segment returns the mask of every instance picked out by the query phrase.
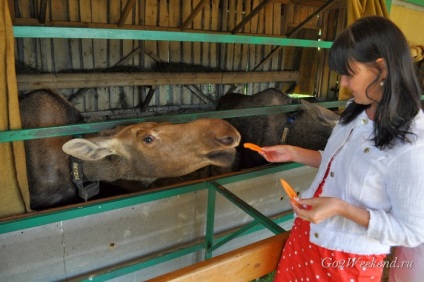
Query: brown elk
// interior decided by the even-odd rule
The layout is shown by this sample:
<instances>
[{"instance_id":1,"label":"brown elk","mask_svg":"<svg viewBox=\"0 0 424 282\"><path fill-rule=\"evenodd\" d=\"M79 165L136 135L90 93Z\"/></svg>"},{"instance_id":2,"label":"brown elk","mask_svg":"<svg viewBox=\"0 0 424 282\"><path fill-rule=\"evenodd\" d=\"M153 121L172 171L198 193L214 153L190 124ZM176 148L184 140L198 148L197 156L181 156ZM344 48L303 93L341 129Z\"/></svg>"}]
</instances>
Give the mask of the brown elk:
<instances>
[{"instance_id":1,"label":"brown elk","mask_svg":"<svg viewBox=\"0 0 424 282\"><path fill-rule=\"evenodd\" d=\"M305 110L296 112L244 117L227 119L240 133L242 137L241 143L253 143L261 146L268 146L278 144L287 144L315 150L323 150L332 131L339 119L339 115L330 110L302 99L301 102ZM294 99L277 89L269 88L253 95L244 95L236 93L230 93L222 96L217 105L217 110L241 109L268 106L285 105L292 104ZM255 167L267 164L264 158L257 153L239 145L236 168L243 169Z\"/></svg>"},{"instance_id":2,"label":"brown elk","mask_svg":"<svg viewBox=\"0 0 424 282\"><path fill-rule=\"evenodd\" d=\"M209 165L224 166L230 166L235 159L235 147L239 144L240 136L237 130L226 121L219 119L200 119L192 122L179 124L147 122L124 126L104 131L87 138L57 137L29 140L25 142L31 205L32 209L42 209L66 204L74 201L79 194L73 182L72 175L83 173L84 181L113 181L122 179L139 181L145 187L158 178L180 176ZM36 90L22 97L20 101L20 106L23 128L34 128L77 123L81 121L81 114L66 100L62 96L47 90ZM75 163L70 160L70 156L77 158L81 172L70 169Z\"/></svg>"}]
</instances>

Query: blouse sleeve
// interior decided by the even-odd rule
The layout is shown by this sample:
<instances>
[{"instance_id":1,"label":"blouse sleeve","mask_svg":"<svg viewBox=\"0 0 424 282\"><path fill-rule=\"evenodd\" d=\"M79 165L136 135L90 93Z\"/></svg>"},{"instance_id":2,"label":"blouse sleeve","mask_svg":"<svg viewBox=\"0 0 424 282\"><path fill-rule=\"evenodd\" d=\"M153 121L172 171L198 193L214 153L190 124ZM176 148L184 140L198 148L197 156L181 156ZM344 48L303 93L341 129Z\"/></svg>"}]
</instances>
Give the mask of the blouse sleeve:
<instances>
[{"instance_id":1,"label":"blouse sleeve","mask_svg":"<svg viewBox=\"0 0 424 282\"><path fill-rule=\"evenodd\" d=\"M386 187L391 203L391 208L388 212L383 210L373 210L369 209L370 215L370 219L367 232L368 236L377 239L382 243L394 246L402 245L400 246L414 247L424 242L424 144L422 143L410 147L395 158L389 163L386 178Z\"/></svg>"}]
</instances>

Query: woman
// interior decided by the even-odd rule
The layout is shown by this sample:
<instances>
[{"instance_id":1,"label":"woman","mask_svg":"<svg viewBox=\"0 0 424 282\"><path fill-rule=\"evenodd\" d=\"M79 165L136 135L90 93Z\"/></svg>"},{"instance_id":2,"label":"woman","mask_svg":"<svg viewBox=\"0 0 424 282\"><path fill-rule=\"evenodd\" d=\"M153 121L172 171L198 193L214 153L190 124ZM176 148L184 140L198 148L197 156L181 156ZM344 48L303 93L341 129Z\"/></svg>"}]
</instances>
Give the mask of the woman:
<instances>
[{"instance_id":1,"label":"woman","mask_svg":"<svg viewBox=\"0 0 424 282\"><path fill-rule=\"evenodd\" d=\"M424 199L424 116L420 108L421 89L416 77L407 41L400 30L389 20L382 17L373 16L359 19L337 37L329 52L329 67L341 75L340 85L350 88L353 97L342 114L339 124L335 127L324 151L320 152L287 145L279 145L262 148L262 154L269 162L298 162L319 168L316 176L310 187L297 200L303 208L290 204L297 216L286 244L277 270L276 281L380 281L386 255L392 246L398 245L413 247L424 242L424 210L422 206Z\"/></svg>"}]
</instances>

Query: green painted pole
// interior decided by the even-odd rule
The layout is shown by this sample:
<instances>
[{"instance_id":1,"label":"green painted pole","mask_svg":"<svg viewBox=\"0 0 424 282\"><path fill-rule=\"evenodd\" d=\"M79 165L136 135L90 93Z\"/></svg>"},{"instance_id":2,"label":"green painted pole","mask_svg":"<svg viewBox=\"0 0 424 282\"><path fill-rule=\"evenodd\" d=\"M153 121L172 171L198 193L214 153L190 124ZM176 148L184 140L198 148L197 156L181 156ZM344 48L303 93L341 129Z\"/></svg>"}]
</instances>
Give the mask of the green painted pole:
<instances>
[{"instance_id":1,"label":"green painted pole","mask_svg":"<svg viewBox=\"0 0 424 282\"><path fill-rule=\"evenodd\" d=\"M27 140L41 138L60 136L65 136L78 134L93 133L120 125L124 125L139 122L151 121L160 122L168 122L179 123L192 121L201 118L228 118L260 115L273 114L278 114L286 112L298 111L304 109L303 105L299 104L292 105L272 106L244 109L240 109L216 111L197 113L170 115L165 115L157 117L145 117L101 122L87 123L40 128L15 130L4 131L0 131L0 143L21 140ZM345 105L347 101L333 101L329 102L316 103L327 108L334 108Z\"/></svg>"},{"instance_id":2,"label":"green painted pole","mask_svg":"<svg viewBox=\"0 0 424 282\"><path fill-rule=\"evenodd\" d=\"M265 45L290 46L301 47L330 48L333 42L324 41L297 39L292 39L284 37L270 36L238 35L233 35L229 33L197 32L166 31L154 30L137 30L90 28L59 27L22 26L13 26L14 38L69 38L92 39L138 40L174 41L185 42L231 43L242 44Z\"/></svg>"},{"instance_id":3,"label":"green painted pole","mask_svg":"<svg viewBox=\"0 0 424 282\"><path fill-rule=\"evenodd\" d=\"M212 256L212 250L211 248L214 242L214 226L216 199L216 192L213 186L208 183L208 192L207 213L206 231L205 250L205 260L211 258Z\"/></svg>"},{"instance_id":4,"label":"green painted pole","mask_svg":"<svg viewBox=\"0 0 424 282\"><path fill-rule=\"evenodd\" d=\"M286 231L267 217L249 205L241 199L216 181L212 180L210 182L218 192L244 211L258 221L272 232L278 234Z\"/></svg>"}]
</instances>

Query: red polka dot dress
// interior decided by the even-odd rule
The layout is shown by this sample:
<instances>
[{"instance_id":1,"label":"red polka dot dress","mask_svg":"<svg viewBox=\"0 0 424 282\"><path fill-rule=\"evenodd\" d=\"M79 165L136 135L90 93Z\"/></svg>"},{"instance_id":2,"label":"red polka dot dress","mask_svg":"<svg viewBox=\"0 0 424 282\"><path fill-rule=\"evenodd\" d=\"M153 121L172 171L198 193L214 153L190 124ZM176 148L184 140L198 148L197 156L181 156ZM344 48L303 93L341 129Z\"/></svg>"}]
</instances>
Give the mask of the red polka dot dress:
<instances>
[{"instance_id":1,"label":"red polka dot dress","mask_svg":"<svg viewBox=\"0 0 424 282\"><path fill-rule=\"evenodd\" d=\"M359 255L327 249L314 244L309 240L310 232L310 222L297 218L296 217L290 235L284 247L274 280L278 282L301 281L345 281L350 282L381 281L383 261L386 255ZM331 164L331 161L326 172L324 178L314 196L319 197L322 192L322 188Z\"/></svg>"}]
</instances>

